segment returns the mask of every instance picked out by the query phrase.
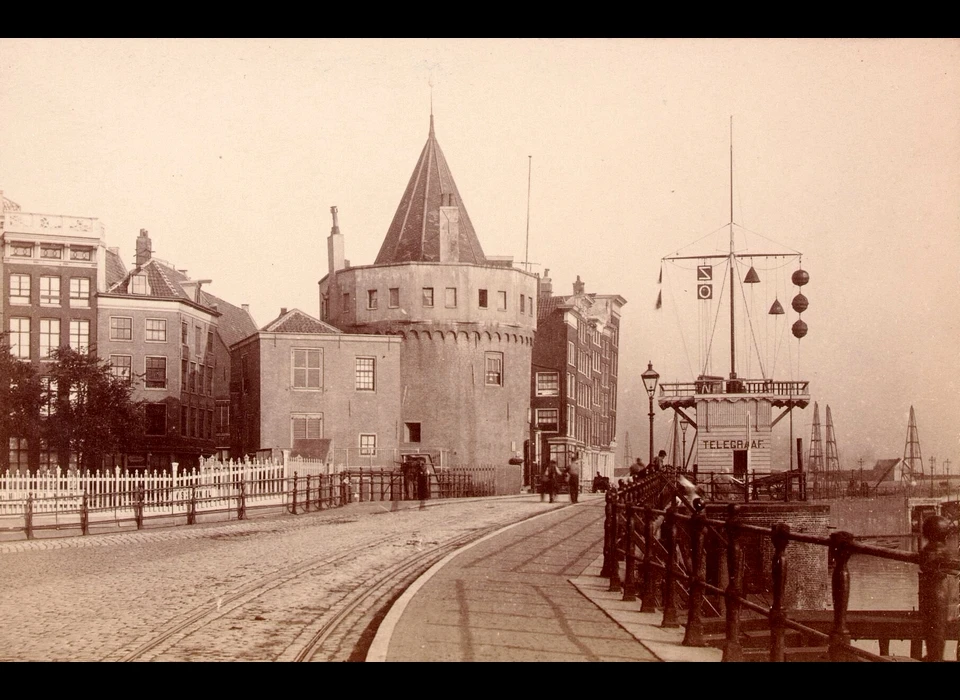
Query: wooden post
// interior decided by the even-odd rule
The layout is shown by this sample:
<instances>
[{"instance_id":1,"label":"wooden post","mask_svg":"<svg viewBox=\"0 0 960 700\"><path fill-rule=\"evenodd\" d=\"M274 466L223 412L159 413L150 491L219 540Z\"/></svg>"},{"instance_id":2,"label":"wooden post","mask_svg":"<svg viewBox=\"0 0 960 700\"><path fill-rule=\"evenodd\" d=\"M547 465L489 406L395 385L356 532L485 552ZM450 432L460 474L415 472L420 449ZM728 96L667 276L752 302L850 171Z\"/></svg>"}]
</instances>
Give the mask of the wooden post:
<instances>
[{"instance_id":1,"label":"wooden post","mask_svg":"<svg viewBox=\"0 0 960 700\"><path fill-rule=\"evenodd\" d=\"M636 601L636 567L635 544L635 534L634 530L635 524L634 513L635 507L632 505L625 505L626 517L626 535L625 542L626 546L625 561L625 572L622 601Z\"/></svg>"},{"instance_id":2,"label":"wooden post","mask_svg":"<svg viewBox=\"0 0 960 700\"><path fill-rule=\"evenodd\" d=\"M651 507L644 507L644 553L643 576L643 588L641 606L641 612L646 613L656 612L654 583L655 573L653 563L653 513Z\"/></svg>"},{"instance_id":3,"label":"wooden post","mask_svg":"<svg viewBox=\"0 0 960 700\"><path fill-rule=\"evenodd\" d=\"M740 544L738 527L739 521L738 507L734 504L729 504L727 510L727 521L725 527L727 538L727 565L729 582L725 592L726 612L726 638L723 652L722 661L738 662L743 660L740 624L741 598L743 588L744 570L742 548Z\"/></svg>"},{"instance_id":4,"label":"wooden post","mask_svg":"<svg viewBox=\"0 0 960 700\"><path fill-rule=\"evenodd\" d=\"M297 500L298 480L298 476L296 471L294 471L292 481L292 514L297 515Z\"/></svg>"},{"instance_id":5,"label":"wooden post","mask_svg":"<svg viewBox=\"0 0 960 700\"><path fill-rule=\"evenodd\" d=\"M242 474L241 474L239 482L239 491L237 509L237 514L238 520L244 520L246 507L245 500L245 480Z\"/></svg>"},{"instance_id":6,"label":"wooden post","mask_svg":"<svg viewBox=\"0 0 960 700\"><path fill-rule=\"evenodd\" d=\"M675 628L680 626L678 620L675 599L675 578L676 558L675 527L675 516L676 508L674 503L667 508L662 529L662 537L666 549L665 572L663 583L663 618L660 627L667 628Z\"/></svg>"},{"instance_id":7,"label":"wooden post","mask_svg":"<svg viewBox=\"0 0 960 700\"><path fill-rule=\"evenodd\" d=\"M87 493L85 489L83 492L81 506L81 531L82 535L89 535L89 523L88 500Z\"/></svg>"},{"instance_id":8,"label":"wooden post","mask_svg":"<svg viewBox=\"0 0 960 700\"><path fill-rule=\"evenodd\" d=\"M188 503L187 520L187 525L193 525L196 521L196 485L190 487L190 499Z\"/></svg>"},{"instance_id":9,"label":"wooden post","mask_svg":"<svg viewBox=\"0 0 960 700\"><path fill-rule=\"evenodd\" d=\"M33 498L32 493L29 493L25 504L24 517L25 530L26 538L29 540L34 538L33 529Z\"/></svg>"},{"instance_id":10,"label":"wooden post","mask_svg":"<svg viewBox=\"0 0 960 700\"><path fill-rule=\"evenodd\" d=\"M144 497L145 497L143 484L140 484L137 489L137 495L135 505L135 517L137 529L139 530L143 528L144 510Z\"/></svg>"},{"instance_id":11,"label":"wooden post","mask_svg":"<svg viewBox=\"0 0 960 700\"><path fill-rule=\"evenodd\" d=\"M771 640L770 651L770 662L781 662L785 660L785 651L784 647L785 629L784 599L787 571L787 564L784 551L789 543L789 525L785 523L780 523L772 526L771 531L774 550L772 563L773 599L769 615Z\"/></svg>"},{"instance_id":12,"label":"wooden post","mask_svg":"<svg viewBox=\"0 0 960 700\"><path fill-rule=\"evenodd\" d=\"M925 519L922 526L922 533L927 542L919 553L920 564L919 585L919 608L922 620L923 635L926 645L926 655L922 657L924 661L943 661L949 608L948 583L946 569L949 565L950 556L947 547L946 540L950 532L950 523L946 517L934 515Z\"/></svg>"},{"instance_id":13,"label":"wooden post","mask_svg":"<svg viewBox=\"0 0 960 700\"><path fill-rule=\"evenodd\" d=\"M705 570L704 563L704 540L705 516L701 513L695 513L690 521L689 526L691 549L691 567L689 585L688 617L685 634L682 644L684 646L700 647L704 646L702 617L701 613L704 597Z\"/></svg>"},{"instance_id":14,"label":"wooden post","mask_svg":"<svg viewBox=\"0 0 960 700\"><path fill-rule=\"evenodd\" d=\"M834 610L834 622L829 641L829 657L831 661L843 661L846 657L845 648L850 642L850 637L846 622L850 590L848 563L849 559L852 554L850 547L855 541L855 537L852 533L841 531L830 533L831 542L829 546L828 561L834 565L831 581L833 606Z\"/></svg>"}]
</instances>

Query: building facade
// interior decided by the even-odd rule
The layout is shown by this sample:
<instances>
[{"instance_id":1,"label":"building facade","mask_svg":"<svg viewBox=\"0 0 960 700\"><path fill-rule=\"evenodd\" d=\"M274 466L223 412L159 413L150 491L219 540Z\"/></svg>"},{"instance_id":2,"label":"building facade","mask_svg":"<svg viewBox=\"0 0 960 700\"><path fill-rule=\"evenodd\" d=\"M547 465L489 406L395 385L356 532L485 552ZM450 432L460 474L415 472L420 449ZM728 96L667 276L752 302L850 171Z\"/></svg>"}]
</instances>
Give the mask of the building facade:
<instances>
[{"instance_id":1,"label":"building facade","mask_svg":"<svg viewBox=\"0 0 960 700\"><path fill-rule=\"evenodd\" d=\"M0 319L12 356L32 364L43 378L44 363L51 360L51 353L61 346L68 346L79 351L89 351L96 341L98 317L95 295L104 289L107 254L103 224L95 218L25 212L0 193L3 206L0 218L0 277L3 285L0 297ZM0 435L0 440L6 448L0 456L0 469L34 471L54 464L58 460L39 443L32 444L22 436Z\"/></svg>"},{"instance_id":2,"label":"building facade","mask_svg":"<svg viewBox=\"0 0 960 700\"><path fill-rule=\"evenodd\" d=\"M291 456L324 461L336 466L376 465L387 466L398 457L400 426L400 363L402 339L395 336L347 334L296 309L282 309L279 317L231 347L234 403L234 453L238 456L269 449L291 450Z\"/></svg>"},{"instance_id":3,"label":"building facade","mask_svg":"<svg viewBox=\"0 0 960 700\"><path fill-rule=\"evenodd\" d=\"M605 476L613 477L616 430L620 312L626 301L622 296L587 293L578 275L571 296L554 296L550 278L545 276L540 285L537 335L533 350L530 396L532 420L527 462L540 466L552 458L561 468L567 465L574 453L582 455L584 476L598 472Z\"/></svg>"},{"instance_id":4,"label":"building facade","mask_svg":"<svg viewBox=\"0 0 960 700\"><path fill-rule=\"evenodd\" d=\"M321 319L349 334L400 336L400 449L437 452L447 464L502 464L521 454L529 431L528 413L531 358L536 324L537 276L514 267L511 259L485 256L437 139L431 117L428 138L374 264L351 267L344 258L344 242L333 207L334 223L328 242L328 274L319 282Z\"/></svg>"}]
</instances>

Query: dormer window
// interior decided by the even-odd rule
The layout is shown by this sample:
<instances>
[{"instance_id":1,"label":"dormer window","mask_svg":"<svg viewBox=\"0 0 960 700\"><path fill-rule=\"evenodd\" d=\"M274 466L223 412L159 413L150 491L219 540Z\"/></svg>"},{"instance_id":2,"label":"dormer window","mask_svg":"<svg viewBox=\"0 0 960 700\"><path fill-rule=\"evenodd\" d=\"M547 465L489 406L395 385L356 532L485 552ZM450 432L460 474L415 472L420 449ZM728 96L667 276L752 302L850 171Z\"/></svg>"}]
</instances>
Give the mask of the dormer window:
<instances>
[{"instance_id":1,"label":"dormer window","mask_svg":"<svg viewBox=\"0 0 960 700\"><path fill-rule=\"evenodd\" d=\"M131 276L130 281L130 294L146 295L149 294L149 290L146 275L141 273Z\"/></svg>"}]
</instances>

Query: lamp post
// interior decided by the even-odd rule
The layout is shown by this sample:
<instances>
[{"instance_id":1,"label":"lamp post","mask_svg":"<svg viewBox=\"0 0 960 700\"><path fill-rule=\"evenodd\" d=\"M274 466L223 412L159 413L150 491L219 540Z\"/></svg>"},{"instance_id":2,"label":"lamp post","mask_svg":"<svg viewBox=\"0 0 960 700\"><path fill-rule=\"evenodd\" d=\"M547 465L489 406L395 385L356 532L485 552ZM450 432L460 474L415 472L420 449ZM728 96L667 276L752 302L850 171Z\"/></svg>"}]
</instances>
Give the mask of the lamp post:
<instances>
[{"instance_id":1,"label":"lamp post","mask_svg":"<svg viewBox=\"0 0 960 700\"><path fill-rule=\"evenodd\" d=\"M648 369L642 373L641 377L649 399L649 420L650 424L649 433L649 457L648 464L652 464L654 457L654 421L653 400L659 378L659 374L652 368L652 362L648 362Z\"/></svg>"},{"instance_id":2,"label":"lamp post","mask_svg":"<svg viewBox=\"0 0 960 700\"><path fill-rule=\"evenodd\" d=\"M681 418L680 424L682 436L682 453L681 468L684 472L686 469L686 461L687 457L685 445L685 438L687 427L689 426L689 422L686 418Z\"/></svg>"}]
</instances>

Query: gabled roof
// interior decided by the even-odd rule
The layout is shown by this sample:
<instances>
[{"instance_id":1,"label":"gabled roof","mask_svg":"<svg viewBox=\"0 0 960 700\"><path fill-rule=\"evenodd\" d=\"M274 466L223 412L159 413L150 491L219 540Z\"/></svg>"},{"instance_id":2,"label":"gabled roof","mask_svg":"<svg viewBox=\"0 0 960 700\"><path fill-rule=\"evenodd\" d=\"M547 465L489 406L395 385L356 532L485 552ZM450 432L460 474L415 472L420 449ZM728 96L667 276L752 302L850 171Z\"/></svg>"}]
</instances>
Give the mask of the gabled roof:
<instances>
[{"instance_id":1,"label":"gabled roof","mask_svg":"<svg viewBox=\"0 0 960 700\"><path fill-rule=\"evenodd\" d=\"M564 297L551 296L541 295L538 300L538 320L545 319L554 313L561 305L565 299Z\"/></svg>"},{"instance_id":2,"label":"gabled roof","mask_svg":"<svg viewBox=\"0 0 960 700\"><path fill-rule=\"evenodd\" d=\"M458 262L484 264L486 259L448 165L435 137L432 113L428 138L387 233L375 262L378 265L402 262L440 261L440 214L441 194L453 194L460 213L459 228Z\"/></svg>"},{"instance_id":3,"label":"gabled roof","mask_svg":"<svg viewBox=\"0 0 960 700\"><path fill-rule=\"evenodd\" d=\"M261 332L306 334L338 334L343 332L333 326L317 319L297 309L293 309L284 313L263 327Z\"/></svg>"},{"instance_id":4,"label":"gabled roof","mask_svg":"<svg viewBox=\"0 0 960 700\"><path fill-rule=\"evenodd\" d=\"M154 258L152 258L143 265L130 271L119 281L108 288L108 293L115 294L130 294L129 286L131 278L140 273L146 274L151 297L168 298L177 298L194 301L180 286L180 282L189 281L189 278L171 267Z\"/></svg>"},{"instance_id":5,"label":"gabled roof","mask_svg":"<svg viewBox=\"0 0 960 700\"><path fill-rule=\"evenodd\" d=\"M201 297L203 305L215 308L221 315L217 324L217 331L227 347L256 333L258 328L248 311L237 307L213 295L201 290Z\"/></svg>"},{"instance_id":6,"label":"gabled roof","mask_svg":"<svg viewBox=\"0 0 960 700\"><path fill-rule=\"evenodd\" d=\"M127 273L126 268L119 254L107 248L105 259L105 264L106 286L109 289L123 280Z\"/></svg>"}]
</instances>

